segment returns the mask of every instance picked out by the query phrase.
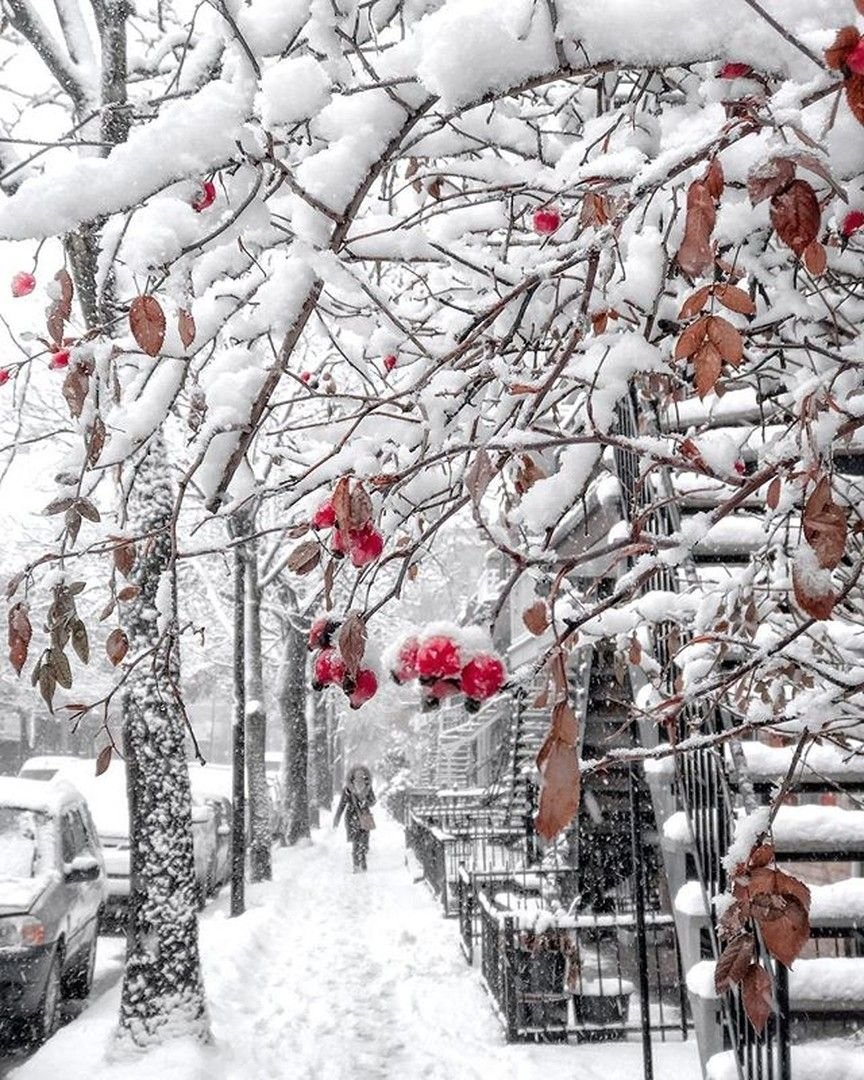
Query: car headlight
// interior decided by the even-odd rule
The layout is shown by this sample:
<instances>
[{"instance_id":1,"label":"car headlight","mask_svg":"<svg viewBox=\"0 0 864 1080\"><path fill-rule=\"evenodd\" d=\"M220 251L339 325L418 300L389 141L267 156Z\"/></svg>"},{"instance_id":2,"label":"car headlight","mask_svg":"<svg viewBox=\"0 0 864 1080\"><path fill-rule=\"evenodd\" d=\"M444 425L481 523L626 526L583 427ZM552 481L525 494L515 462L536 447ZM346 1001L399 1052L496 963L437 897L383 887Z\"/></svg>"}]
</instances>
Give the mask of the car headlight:
<instances>
[{"instance_id":1,"label":"car headlight","mask_svg":"<svg viewBox=\"0 0 864 1080\"><path fill-rule=\"evenodd\" d=\"M45 945L45 926L38 920L31 916L0 917L0 948L17 948L35 946Z\"/></svg>"}]
</instances>

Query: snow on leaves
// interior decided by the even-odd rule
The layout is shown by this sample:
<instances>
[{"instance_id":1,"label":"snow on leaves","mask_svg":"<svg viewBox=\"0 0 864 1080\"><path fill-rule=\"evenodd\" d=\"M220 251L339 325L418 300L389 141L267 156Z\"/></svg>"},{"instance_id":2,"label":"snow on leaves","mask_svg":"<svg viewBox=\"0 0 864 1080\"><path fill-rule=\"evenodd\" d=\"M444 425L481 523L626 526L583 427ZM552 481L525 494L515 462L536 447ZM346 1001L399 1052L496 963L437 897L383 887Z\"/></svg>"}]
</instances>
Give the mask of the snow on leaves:
<instances>
[{"instance_id":1,"label":"snow on leaves","mask_svg":"<svg viewBox=\"0 0 864 1080\"><path fill-rule=\"evenodd\" d=\"M793 588L797 603L809 616L818 620L831 618L837 597L830 574L840 563L846 551L848 528L846 511L834 502L828 477L821 476L805 503L802 520L804 538L793 568Z\"/></svg>"}]
</instances>

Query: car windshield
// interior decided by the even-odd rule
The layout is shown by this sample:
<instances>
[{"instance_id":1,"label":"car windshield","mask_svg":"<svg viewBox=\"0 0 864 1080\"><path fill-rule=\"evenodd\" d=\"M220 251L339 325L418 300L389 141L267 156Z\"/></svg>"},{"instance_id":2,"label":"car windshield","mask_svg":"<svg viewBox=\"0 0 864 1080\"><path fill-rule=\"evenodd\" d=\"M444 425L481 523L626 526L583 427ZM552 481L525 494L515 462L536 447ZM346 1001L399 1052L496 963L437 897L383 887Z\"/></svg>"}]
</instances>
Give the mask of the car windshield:
<instances>
[{"instance_id":1,"label":"car windshield","mask_svg":"<svg viewBox=\"0 0 864 1080\"><path fill-rule=\"evenodd\" d=\"M38 876L48 868L50 847L50 822L47 815L33 810L0 806L0 880L31 878Z\"/></svg>"}]
</instances>

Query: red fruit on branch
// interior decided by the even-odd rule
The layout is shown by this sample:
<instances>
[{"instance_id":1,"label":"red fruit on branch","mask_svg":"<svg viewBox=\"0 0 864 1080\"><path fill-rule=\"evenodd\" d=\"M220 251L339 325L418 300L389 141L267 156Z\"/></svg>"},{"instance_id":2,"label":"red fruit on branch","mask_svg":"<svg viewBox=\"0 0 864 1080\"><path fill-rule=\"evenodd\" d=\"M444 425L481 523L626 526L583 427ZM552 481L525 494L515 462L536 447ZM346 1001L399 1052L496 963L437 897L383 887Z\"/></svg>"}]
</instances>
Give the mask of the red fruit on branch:
<instances>
[{"instance_id":1,"label":"red fruit on branch","mask_svg":"<svg viewBox=\"0 0 864 1080\"><path fill-rule=\"evenodd\" d=\"M733 79L749 75L753 71L752 67L748 64L740 62L726 62L717 74L717 78L728 79Z\"/></svg>"},{"instance_id":2,"label":"red fruit on branch","mask_svg":"<svg viewBox=\"0 0 864 1080\"><path fill-rule=\"evenodd\" d=\"M14 275L11 282L11 290L13 298L18 298L32 293L36 285L36 278L31 273L25 272L19 272Z\"/></svg>"},{"instance_id":3,"label":"red fruit on branch","mask_svg":"<svg viewBox=\"0 0 864 1080\"><path fill-rule=\"evenodd\" d=\"M499 691L503 685L506 678L506 672L502 661L496 656L489 654L478 654L462 669L461 676L462 687L467 697L476 701L482 701L491 697Z\"/></svg>"},{"instance_id":4,"label":"red fruit on branch","mask_svg":"<svg viewBox=\"0 0 864 1080\"><path fill-rule=\"evenodd\" d=\"M395 368L397 364L397 356L390 354L383 358L383 365L386 371L389 372Z\"/></svg>"},{"instance_id":5,"label":"red fruit on branch","mask_svg":"<svg viewBox=\"0 0 864 1080\"><path fill-rule=\"evenodd\" d=\"M411 637L404 642L400 648L396 658L395 664L391 671L391 676L396 683L400 684L418 678L417 661L418 643L416 637Z\"/></svg>"},{"instance_id":6,"label":"red fruit on branch","mask_svg":"<svg viewBox=\"0 0 864 1080\"><path fill-rule=\"evenodd\" d=\"M738 474L742 476L746 474L747 470L746 463L741 459L737 459L733 464L734 471Z\"/></svg>"},{"instance_id":7,"label":"red fruit on branch","mask_svg":"<svg viewBox=\"0 0 864 1080\"><path fill-rule=\"evenodd\" d=\"M211 180L202 182L197 198L192 202L192 209L199 213L206 209L213 204L216 198L216 189L215 185Z\"/></svg>"},{"instance_id":8,"label":"red fruit on branch","mask_svg":"<svg viewBox=\"0 0 864 1080\"><path fill-rule=\"evenodd\" d=\"M423 705L428 708L436 708L442 700L462 693L462 688L458 679L437 679L424 688Z\"/></svg>"},{"instance_id":9,"label":"red fruit on branch","mask_svg":"<svg viewBox=\"0 0 864 1080\"><path fill-rule=\"evenodd\" d=\"M342 559L347 552L344 536L341 530L335 529L332 534L331 539L331 552L336 558Z\"/></svg>"},{"instance_id":10,"label":"red fruit on branch","mask_svg":"<svg viewBox=\"0 0 864 1080\"><path fill-rule=\"evenodd\" d=\"M49 363L49 369L54 370L61 370L68 367L70 360L70 350L60 350L53 354Z\"/></svg>"},{"instance_id":11,"label":"red fruit on branch","mask_svg":"<svg viewBox=\"0 0 864 1080\"><path fill-rule=\"evenodd\" d=\"M368 522L367 524L360 529L350 531L350 556L353 566L360 568L377 559L381 555L384 545L383 536Z\"/></svg>"},{"instance_id":12,"label":"red fruit on branch","mask_svg":"<svg viewBox=\"0 0 864 1080\"><path fill-rule=\"evenodd\" d=\"M858 210L852 210L845 215L841 227L841 233L844 238L848 238L864 226L864 211Z\"/></svg>"},{"instance_id":13,"label":"red fruit on branch","mask_svg":"<svg viewBox=\"0 0 864 1080\"><path fill-rule=\"evenodd\" d=\"M0 385L3 385L10 380L10 372L6 369L0 369Z\"/></svg>"},{"instance_id":14,"label":"red fruit on branch","mask_svg":"<svg viewBox=\"0 0 864 1080\"><path fill-rule=\"evenodd\" d=\"M458 675L462 666L459 649L455 642L446 636L438 635L429 638L418 647L416 658L416 668L421 679L431 681Z\"/></svg>"},{"instance_id":15,"label":"red fruit on branch","mask_svg":"<svg viewBox=\"0 0 864 1080\"><path fill-rule=\"evenodd\" d=\"M311 525L313 529L329 528L335 524L336 520L335 509L331 501L329 500L319 506L312 516Z\"/></svg>"},{"instance_id":16,"label":"red fruit on branch","mask_svg":"<svg viewBox=\"0 0 864 1080\"><path fill-rule=\"evenodd\" d=\"M340 654L334 648L325 648L318 653L313 664L313 688L319 689L328 684L341 684L346 674L346 666Z\"/></svg>"},{"instance_id":17,"label":"red fruit on branch","mask_svg":"<svg viewBox=\"0 0 864 1080\"><path fill-rule=\"evenodd\" d=\"M357 674L353 690L349 696L349 704L352 709L358 709L367 701L374 697L378 689L378 681L375 672L371 669L361 669Z\"/></svg>"},{"instance_id":18,"label":"red fruit on branch","mask_svg":"<svg viewBox=\"0 0 864 1080\"><path fill-rule=\"evenodd\" d=\"M548 208L535 211L532 219L534 231L541 235L549 235L557 231L561 223L561 216L557 209L553 208Z\"/></svg>"},{"instance_id":19,"label":"red fruit on branch","mask_svg":"<svg viewBox=\"0 0 864 1080\"><path fill-rule=\"evenodd\" d=\"M311 372L307 371L302 371L299 377L301 382L308 384L311 379Z\"/></svg>"},{"instance_id":20,"label":"red fruit on branch","mask_svg":"<svg viewBox=\"0 0 864 1080\"><path fill-rule=\"evenodd\" d=\"M848 69L857 74L864 74L864 38L858 42L858 44L846 56L845 61L845 65Z\"/></svg>"}]
</instances>

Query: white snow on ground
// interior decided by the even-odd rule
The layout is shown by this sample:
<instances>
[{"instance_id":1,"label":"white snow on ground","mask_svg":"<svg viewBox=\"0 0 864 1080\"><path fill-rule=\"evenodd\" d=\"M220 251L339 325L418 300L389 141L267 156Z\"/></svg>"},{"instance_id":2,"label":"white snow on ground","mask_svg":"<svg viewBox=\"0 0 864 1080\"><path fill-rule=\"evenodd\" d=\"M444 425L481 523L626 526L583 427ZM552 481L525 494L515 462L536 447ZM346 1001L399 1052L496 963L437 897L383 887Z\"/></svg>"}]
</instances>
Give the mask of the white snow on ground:
<instances>
[{"instance_id":1,"label":"white snow on ground","mask_svg":"<svg viewBox=\"0 0 864 1080\"><path fill-rule=\"evenodd\" d=\"M640 1043L570 1046L506 1045L478 975L461 958L455 921L446 921L423 884L413 882L414 868L406 868L401 830L382 815L373 837L369 874L353 876L343 830L317 832L313 846L274 852L274 882L249 888L249 912L239 919L227 919L225 895L201 927L203 961L216 1045L204 1048L180 1039L136 1060L110 1063L105 1061L118 1004L119 986L103 996L11 1076L18 1080L41 1080L55 1076L77 1080L259 1080L546 1080L552 1076L579 1076L580 1080L621 1080L642 1075ZM700 1077L695 1041L655 1045L655 1076L692 1080Z\"/></svg>"}]
</instances>

